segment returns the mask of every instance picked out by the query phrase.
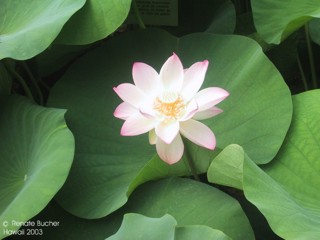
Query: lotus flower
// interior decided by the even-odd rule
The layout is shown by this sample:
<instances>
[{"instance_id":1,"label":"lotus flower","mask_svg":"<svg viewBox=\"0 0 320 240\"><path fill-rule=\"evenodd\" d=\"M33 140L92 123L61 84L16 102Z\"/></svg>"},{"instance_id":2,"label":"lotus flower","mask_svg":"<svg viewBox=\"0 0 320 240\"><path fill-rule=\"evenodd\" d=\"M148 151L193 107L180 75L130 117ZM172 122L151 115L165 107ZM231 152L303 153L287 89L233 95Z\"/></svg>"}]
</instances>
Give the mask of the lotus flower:
<instances>
[{"instance_id":1,"label":"lotus flower","mask_svg":"<svg viewBox=\"0 0 320 240\"><path fill-rule=\"evenodd\" d=\"M161 159L169 164L177 163L182 157L184 150L184 145L180 134L187 138L196 144L211 150L215 149L216 143L215 136L209 127L198 121L212 117L222 112L216 105L227 97L229 93L223 89L218 87L211 87L199 91L203 83L209 62L206 60L194 63L190 68L184 69L179 57L174 53L162 66L159 75L155 69L145 63L137 62L133 64L132 74L135 85L128 83L123 83L113 89L123 101L116 109L114 113L115 117L125 120L120 133L123 136L134 136L149 132L149 140L150 144L156 144L157 153Z\"/></svg>"}]
</instances>

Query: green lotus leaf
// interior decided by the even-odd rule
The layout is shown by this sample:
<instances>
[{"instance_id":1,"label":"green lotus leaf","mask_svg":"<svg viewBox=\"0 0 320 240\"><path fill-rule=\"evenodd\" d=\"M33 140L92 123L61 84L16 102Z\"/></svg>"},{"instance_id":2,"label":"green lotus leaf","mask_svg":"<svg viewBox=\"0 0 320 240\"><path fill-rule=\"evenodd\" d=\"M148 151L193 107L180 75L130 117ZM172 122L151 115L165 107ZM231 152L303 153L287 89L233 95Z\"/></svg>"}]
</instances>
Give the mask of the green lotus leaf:
<instances>
[{"instance_id":1,"label":"green lotus leaf","mask_svg":"<svg viewBox=\"0 0 320 240\"><path fill-rule=\"evenodd\" d=\"M75 137L77 143L74 163L67 182L56 197L59 204L74 215L86 218L99 218L107 215L124 205L132 191L143 182L168 176L191 175L186 156L192 157L198 172L205 172L214 156L223 148L231 143L241 144L252 159L258 163L266 163L272 160L281 146L290 123L292 112L291 95L280 74L266 57L257 43L245 37L216 35L199 33L177 38L163 31L152 29L131 32L111 39L105 45L90 52L75 62L53 88L47 105L67 109L66 120ZM225 111L216 117L205 121L215 134L217 139L217 150L212 152L193 145L187 144L188 153L176 165L170 166L162 162L156 155L155 147L148 144L148 136L126 137L119 136L122 121L113 117L114 110L121 101L111 88L125 82L132 82L132 64L136 61L147 63L159 71L162 65L172 52L176 52L186 68L195 62L208 59L210 63L203 88L213 86L222 87L230 92L230 96L218 106ZM239 58L243 59L240 63Z\"/></svg>"},{"instance_id":2,"label":"green lotus leaf","mask_svg":"<svg viewBox=\"0 0 320 240\"><path fill-rule=\"evenodd\" d=\"M0 238L7 236L13 231L17 230L21 225L14 222L25 222L40 212L48 203L62 186L66 179L72 163L74 152L74 139L72 134L67 127L64 118L65 110L40 107L30 102L27 98L16 95L12 95L1 105L0 126L0 135L3 140L0 144L0 220L1 224L0 229Z\"/></svg>"},{"instance_id":3,"label":"green lotus leaf","mask_svg":"<svg viewBox=\"0 0 320 240\"><path fill-rule=\"evenodd\" d=\"M207 176L209 182L223 185L243 190L243 175L244 153L243 148L235 144L231 144L224 149L212 162L208 169Z\"/></svg>"},{"instance_id":4,"label":"green lotus leaf","mask_svg":"<svg viewBox=\"0 0 320 240\"><path fill-rule=\"evenodd\" d=\"M129 200L129 204L106 217L98 219L86 219L80 218L68 213L63 209L53 200L41 213L29 221L36 222L54 221L59 223L59 227L52 227L46 228L41 238L50 240L59 239L91 239L95 240L104 239L115 234L121 226L121 222L128 212L142 214L148 217L140 217L142 221L162 222L166 225L172 221L168 216L166 219L160 218L169 213L174 219L175 236L179 239L230 239L222 232L235 237L232 239L253 239L253 234L249 223L238 202L229 196L218 190L205 184L188 179L174 178L148 183L138 188ZM130 222L129 226L122 226L122 234L137 228L141 229L141 226L134 227ZM144 234L149 234L149 228L145 224L140 232ZM154 226L151 230L155 233L159 227ZM137 222L140 218L134 218ZM37 227L25 227L28 229ZM154 239L154 237L144 239ZM137 239L132 236L131 239Z\"/></svg>"},{"instance_id":5,"label":"green lotus leaf","mask_svg":"<svg viewBox=\"0 0 320 240\"><path fill-rule=\"evenodd\" d=\"M218 230L202 225L192 225L190 226L185 226L176 228L176 238L174 239L181 240L186 240L203 239L222 240L231 240L231 238L226 235L222 232Z\"/></svg>"},{"instance_id":6,"label":"green lotus leaf","mask_svg":"<svg viewBox=\"0 0 320 240\"><path fill-rule=\"evenodd\" d=\"M280 0L282 1L274 0L252 0L251 2L254 20L255 25L258 32L263 38L266 42L271 43L278 44L284 39L292 33L297 30L309 21L314 17L319 18L320 16L320 6L318 0L307 0L303 1L297 0Z\"/></svg>"},{"instance_id":7,"label":"green lotus leaf","mask_svg":"<svg viewBox=\"0 0 320 240\"><path fill-rule=\"evenodd\" d=\"M21 60L29 59L38 54L47 48L57 36L65 23L67 22L72 15L84 5L85 0L57 0L53 1L49 0L34 1L14 0L1 0L0 17L0 59L7 58L11 58Z\"/></svg>"},{"instance_id":8,"label":"green lotus leaf","mask_svg":"<svg viewBox=\"0 0 320 240\"><path fill-rule=\"evenodd\" d=\"M138 213L149 217L156 218L161 217L165 214L169 214L173 216L177 222L178 226L197 225L204 225L223 232L232 239L255 239L249 222L240 205L236 200L219 190L206 184L192 180L174 177L156 181L151 181L142 185L133 192L128 202L117 214L119 215L127 213Z\"/></svg>"},{"instance_id":9,"label":"green lotus leaf","mask_svg":"<svg viewBox=\"0 0 320 240\"><path fill-rule=\"evenodd\" d=\"M224 149L221 153L212 163L209 169L208 174L209 181L230 186L235 186L238 178L238 186L243 189L247 199L257 206L260 211L264 214L274 232L285 239L320 239L320 233L319 229L320 223L320 195L318 190L320 186L320 165L319 161L320 151L319 143L320 139L320 110L318 106L320 99L320 89L307 92L293 96L294 109L293 120L286 139L275 160L263 167L263 170L256 166L239 145L231 145ZM229 175L239 176L242 169L242 177L230 179ZM235 163L232 169L230 167L231 163ZM239 167L240 163L244 168ZM223 171L228 174L221 174Z\"/></svg>"},{"instance_id":10,"label":"green lotus leaf","mask_svg":"<svg viewBox=\"0 0 320 240\"><path fill-rule=\"evenodd\" d=\"M142 215L133 213L128 214L124 215L124 219L122 224L120 228L117 233L106 239L111 240L122 240L131 239L142 240L146 239L161 240L170 240L174 239L176 240L201 239L224 240L229 240L231 239L220 231L204 226L199 225L193 226L189 226L177 227L177 223L175 219L170 215L166 213L163 217L157 218L152 218L146 217Z\"/></svg>"},{"instance_id":11,"label":"green lotus leaf","mask_svg":"<svg viewBox=\"0 0 320 240\"><path fill-rule=\"evenodd\" d=\"M50 227L43 227L43 231L41 237L39 235L39 238L47 240L53 240L62 239L75 240L82 239L99 240L104 239L116 233L120 226L123 216L114 216L113 214L107 217L99 219L90 220L77 217L65 211L56 201L52 200L40 213L28 221L36 223L38 222L43 223L50 222L48 221L54 222L56 226L51 225ZM40 229L37 225L33 226L26 226L21 228L20 230L25 230L25 234L28 228L31 232L33 229Z\"/></svg>"},{"instance_id":12,"label":"green lotus leaf","mask_svg":"<svg viewBox=\"0 0 320 240\"><path fill-rule=\"evenodd\" d=\"M87 0L83 8L72 17L67 23L62 30L62 31L55 42L58 43L78 45L88 44L99 40L104 38L115 31L125 20L130 10L131 0L120 0L116 1L104 0Z\"/></svg>"},{"instance_id":13,"label":"green lotus leaf","mask_svg":"<svg viewBox=\"0 0 320 240\"><path fill-rule=\"evenodd\" d=\"M175 233L175 229L177 225L176 221L171 215L167 214L162 217L158 218L152 218L146 217L142 215L133 213L130 213L125 215L121 226L117 233L112 236L107 238L109 240L113 240L138 239L136 240L143 239L152 239L156 240L175 239L174 237Z\"/></svg>"}]
</instances>

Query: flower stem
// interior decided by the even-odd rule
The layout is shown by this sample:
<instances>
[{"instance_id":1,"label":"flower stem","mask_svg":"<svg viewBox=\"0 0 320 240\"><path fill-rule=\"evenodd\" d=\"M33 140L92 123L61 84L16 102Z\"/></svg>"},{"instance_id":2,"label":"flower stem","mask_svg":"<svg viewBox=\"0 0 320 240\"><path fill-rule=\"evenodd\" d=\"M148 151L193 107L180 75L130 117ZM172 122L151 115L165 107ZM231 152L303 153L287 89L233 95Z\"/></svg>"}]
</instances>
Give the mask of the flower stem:
<instances>
[{"instance_id":1,"label":"flower stem","mask_svg":"<svg viewBox=\"0 0 320 240\"><path fill-rule=\"evenodd\" d=\"M35 78L31 72L27 64L23 61L22 60L22 65L25 69L25 70L27 73L35 88L39 97L40 106L44 104L44 100L42 92Z\"/></svg>"},{"instance_id":2,"label":"flower stem","mask_svg":"<svg viewBox=\"0 0 320 240\"><path fill-rule=\"evenodd\" d=\"M146 27L142 19L137 5L136 0L132 0L132 5L136 19L140 28L142 29L146 29Z\"/></svg>"},{"instance_id":3,"label":"flower stem","mask_svg":"<svg viewBox=\"0 0 320 240\"><path fill-rule=\"evenodd\" d=\"M9 73L16 79L17 79L20 84L22 87L26 95L34 102L35 102L34 98L31 92L31 91L25 81L15 70L8 61L9 60L4 60L4 64Z\"/></svg>"},{"instance_id":4,"label":"flower stem","mask_svg":"<svg viewBox=\"0 0 320 240\"><path fill-rule=\"evenodd\" d=\"M38 79L39 85L40 85L45 89L48 91L50 91L50 89L49 85L44 82L41 78Z\"/></svg>"},{"instance_id":5,"label":"flower stem","mask_svg":"<svg viewBox=\"0 0 320 240\"><path fill-rule=\"evenodd\" d=\"M306 39L307 47L308 54L310 67L311 72L311 76L313 85L313 89L314 87L315 89L319 86L317 86L317 79L316 75L314 59L312 49L310 36L308 23L307 25L306 23L304 26L305 31L305 35Z\"/></svg>"},{"instance_id":6,"label":"flower stem","mask_svg":"<svg viewBox=\"0 0 320 240\"><path fill-rule=\"evenodd\" d=\"M190 171L192 174L195 180L200 182L201 181L197 173L195 165L192 159L191 153L190 152L186 145L186 140L183 136L182 138L184 143L185 149L185 157L187 160L188 165L190 169Z\"/></svg>"},{"instance_id":7,"label":"flower stem","mask_svg":"<svg viewBox=\"0 0 320 240\"><path fill-rule=\"evenodd\" d=\"M297 61L299 69L301 76L305 91L308 91L309 90L305 75L304 71L303 70L299 55L297 55Z\"/></svg>"}]
</instances>

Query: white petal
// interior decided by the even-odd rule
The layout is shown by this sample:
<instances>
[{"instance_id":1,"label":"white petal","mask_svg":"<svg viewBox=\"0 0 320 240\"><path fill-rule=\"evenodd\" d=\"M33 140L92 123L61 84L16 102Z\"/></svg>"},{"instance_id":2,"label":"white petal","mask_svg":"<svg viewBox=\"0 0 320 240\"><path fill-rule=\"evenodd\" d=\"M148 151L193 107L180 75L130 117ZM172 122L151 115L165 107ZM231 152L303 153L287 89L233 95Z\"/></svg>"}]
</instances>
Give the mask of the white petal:
<instances>
[{"instance_id":1,"label":"white petal","mask_svg":"<svg viewBox=\"0 0 320 240\"><path fill-rule=\"evenodd\" d=\"M126 102L122 102L122 103L118 105L114 112L114 116L120 119L121 119L125 120L131 116L135 115L137 114L139 110L128 103Z\"/></svg>"},{"instance_id":2,"label":"white petal","mask_svg":"<svg viewBox=\"0 0 320 240\"><path fill-rule=\"evenodd\" d=\"M159 156L162 160L169 164L173 164L179 161L182 157L184 151L184 147L180 134L178 134L172 142L171 144L167 144L164 142L159 138L157 138L156 148Z\"/></svg>"},{"instance_id":3,"label":"white petal","mask_svg":"<svg viewBox=\"0 0 320 240\"><path fill-rule=\"evenodd\" d=\"M209 128L205 125L202 123L192 119L188 119L190 120L184 122L180 122L180 133L191 141L198 145L212 150L214 149L216 144L216 140L214 135L210 128Z\"/></svg>"},{"instance_id":4,"label":"white petal","mask_svg":"<svg viewBox=\"0 0 320 240\"><path fill-rule=\"evenodd\" d=\"M165 123L162 122L156 126L155 131L158 137L162 139L166 144L170 144L174 139L177 135L179 131L179 122L175 121L171 122Z\"/></svg>"},{"instance_id":5,"label":"white petal","mask_svg":"<svg viewBox=\"0 0 320 240\"><path fill-rule=\"evenodd\" d=\"M141 106L139 110L141 114L148 118L155 118L156 114L153 108L153 103L149 101L148 101L141 105Z\"/></svg>"},{"instance_id":6,"label":"white petal","mask_svg":"<svg viewBox=\"0 0 320 240\"><path fill-rule=\"evenodd\" d=\"M192 98L194 97L201 87L203 83L208 66L209 62L206 60L204 61L195 63L188 69L185 72L182 90L181 89L181 94L186 101L188 101Z\"/></svg>"},{"instance_id":7,"label":"white petal","mask_svg":"<svg viewBox=\"0 0 320 240\"><path fill-rule=\"evenodd\" d=\"M132 105L133 106L138 108L145 99L146 98L143 92L138 88L134 85L129 83L123 83L118 86L113 88L114 90L123 101L128 103Z\"/></svg>"},{"instance_id":8,"label":"white petal","mask_svg":"<svg viewBox=\"0 0 320 240\"><path fill-rule=\"evenodd\" d=\"M206 110L200 111L200 112L198 111L192 118L196 120L202 120L210 118L219 114L222 112L223 112L223 110L216 107L211 107L213 108L210 108Z\"/></svg>"},{"instance_id":9,"label":"white petal","mask_svg":"<svg viewBox=\"0 0 320 240\"><path fill-rule=\"evenodd\" d=\"M184 71L182 64L178 56L174 53L173 54L166 62L165 62L160 71L160 79L165 90L165 91L180 92L183 83Z\"/></svg>"},{"instance_id":10,"label":"white petal","mask_svg":"<svg viewBox=\"0 0 320 240\"><path fill-rule=\"evenodd\" d=\"M137 114L137 115L129 117L124 123L121 129L121 135L124 136L132 136L139 135L145 133L149 131L153 128L155 127L156 122L154 119L146 118L140 114Z\"/></svg>"},{"instance_id":11,"label":"white petal","mask_svg":"<svg viewBox=\"0 0 320 240\"><path fill-rule=\"evenodd\" d=\"M188 104L187 106L185 115L180 119L178 120L183 121L185 121L193 117L196 112L198 111L198 107L197 103L193 98Z\"/></svg>"},{"instance_id":12,"label":"white petal","mask_svg":"<svg viewBox=\"0 0 320 240\"><path fill-rule=\"evenodd\" d=\"M157 140L157 136L154 129L153 129L149 131L149 143L152 145L156 144Z\"/></svg>"},{"instance_id":13,"label":"white petal","mask_svg":"<svg viewBox=\"0 0 320 240\"><path fill-rule=\"evenodd\" d=\"M151 94L155 95L157 91L158 92L161 85L159 74L150 66L144 63L139 62L135 62L133 66L132 73L133 79L136 86L148 95Z\"/></svg>"},{"instance_id":14,"label":"white petal","mask_svg":"<svg viewBox=\"0 0 320 240\"><path fill-rule=\"evenodd\" d=\"M197 93L196 97L195 95L195 100L196 100L199 107L199 111L202 111L210 108L217 104L229 96L229 93L225 90L221 88L217 87L212 87L204 89Z\"/></svg>"}]
</instances>

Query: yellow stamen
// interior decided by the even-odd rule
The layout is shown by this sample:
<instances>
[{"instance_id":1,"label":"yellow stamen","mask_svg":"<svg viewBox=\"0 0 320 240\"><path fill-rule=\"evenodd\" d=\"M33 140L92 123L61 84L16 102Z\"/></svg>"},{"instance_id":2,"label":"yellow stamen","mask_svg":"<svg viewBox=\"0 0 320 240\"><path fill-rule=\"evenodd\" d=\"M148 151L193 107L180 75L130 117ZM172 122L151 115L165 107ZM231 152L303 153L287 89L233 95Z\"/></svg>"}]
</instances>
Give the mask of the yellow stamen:
<instances>
[{"instance_id":1,"label":"yellow stamen","mask_svg":"<svg viewBox=\"0 0 320 240\"><path fill-rule=\"evenodd\" d=\"M157 97L155 100L153 107L161 116L172 119L177 119L183 115L185 111L186 106L181 96L173 93L164 93L161 97Z\"/></svg>"}]
</instances>

